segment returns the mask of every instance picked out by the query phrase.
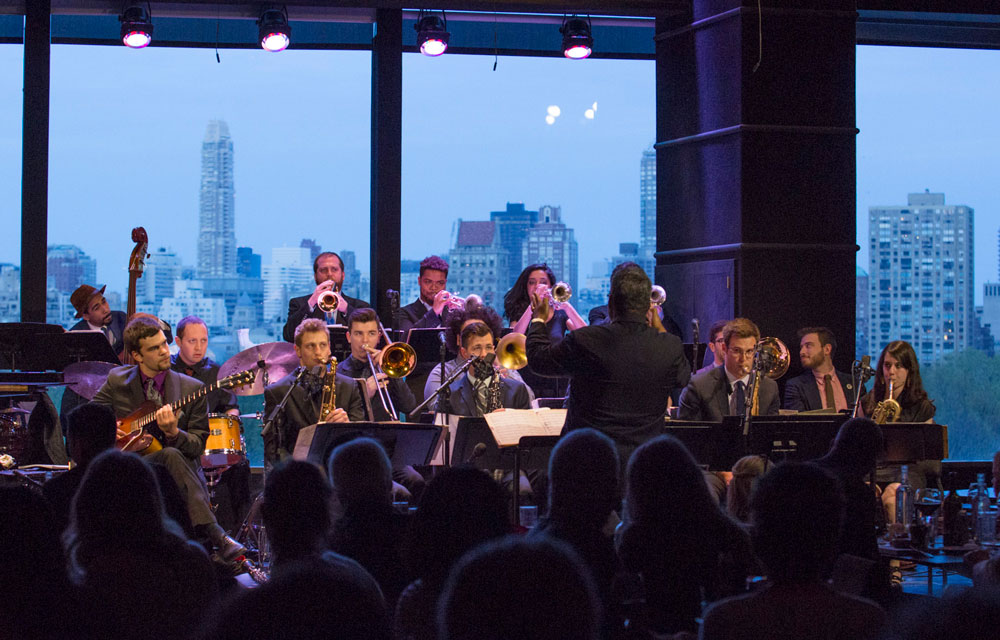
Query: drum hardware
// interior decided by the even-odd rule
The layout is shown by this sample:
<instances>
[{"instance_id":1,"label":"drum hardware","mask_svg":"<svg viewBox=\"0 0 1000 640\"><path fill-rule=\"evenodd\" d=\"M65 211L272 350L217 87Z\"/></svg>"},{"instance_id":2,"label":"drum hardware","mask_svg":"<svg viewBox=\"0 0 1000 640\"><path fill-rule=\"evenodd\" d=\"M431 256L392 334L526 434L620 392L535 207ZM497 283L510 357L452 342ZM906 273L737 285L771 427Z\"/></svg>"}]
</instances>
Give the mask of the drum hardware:
<instances>
[{"instance_id":1,"label":"drum hardware","mask_svg":"<svg viewBox=\"0 0 1000 640\"><path fill-rule=\"evenodd\" d=\"M253 384L232 390L237 395L246 396L262 394L265 387L273 380L277 380L294 371L299 365L299 360L292 344L284 342L275 342L256 345L238 353L227 360L220 368L218 375L221 378L236 372L247 370L252 371L255 375Z\"/></svg>"}]
</instances>

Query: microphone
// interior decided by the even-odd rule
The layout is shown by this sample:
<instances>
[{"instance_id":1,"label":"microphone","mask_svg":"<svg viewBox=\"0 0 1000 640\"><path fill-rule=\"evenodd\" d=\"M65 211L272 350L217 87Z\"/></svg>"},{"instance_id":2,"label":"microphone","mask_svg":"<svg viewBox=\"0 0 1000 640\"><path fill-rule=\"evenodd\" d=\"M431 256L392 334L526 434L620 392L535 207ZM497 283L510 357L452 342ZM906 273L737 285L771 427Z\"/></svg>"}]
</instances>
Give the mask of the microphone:
<instances>
[{"instance_id":1,"label":"microphone","mask_svg":"<svg viewBox=\"0 0 1000 640\"><path fill-rule=\"evenodd\" d=\"M468 459L466 460L466 464L470 464L485 454L487 450L487 444L480 442L477 443Z\"/></svg>"},{"instance_id":2,"label":"microphone","mask_svg":"<svg viewBox=\"0 0 1000 640\"><path fill-rule=\"evenodd\" d=\"M443 331L439 331L438 330L437 335L439 341L442 346L446 346L445 332Z\"/></svg>"},{"instance_id":3,"label":"microphone","mask_svg":"<svg viewBox=\"0 0 1000 640\"><path fill-rule=\"evenodd\" d=\"M395 290L391 289L387 289L386 291L386 295L387 299L391 300L396 299L397 296L399 296L399 292Z\"/></svg>"}]
</instances>

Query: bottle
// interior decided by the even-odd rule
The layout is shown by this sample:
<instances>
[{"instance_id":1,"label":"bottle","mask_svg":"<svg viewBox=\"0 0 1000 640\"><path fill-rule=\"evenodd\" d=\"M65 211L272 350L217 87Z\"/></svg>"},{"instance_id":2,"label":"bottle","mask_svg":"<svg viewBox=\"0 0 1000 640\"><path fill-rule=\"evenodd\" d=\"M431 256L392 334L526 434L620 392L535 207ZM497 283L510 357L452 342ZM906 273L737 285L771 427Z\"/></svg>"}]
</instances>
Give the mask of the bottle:
<instances>
[{"instance_id":1,"label":"bottle","mask_svg":"<svg viewBox=\"0 0 1000 640\"><path fill-rule=\"evenodd\" d=\"M953 471L948 477L950 488L948 495L944 498L941 509L942 515L942 524L943 546L956 546L962 544L964 536L961 535L959 524L959 515L962 509L962 502L956 493L955 485L956 481L956 475Z\"/></svg>"},{"instance_id":2,"label":"bottle","mask_svg":"<svg viewBox=\"0 0 1000 640\"><path fill-rule=\"evenodd\" d=\"M995 514L991 512L991 502L986 488L984 472L977 475L977 494L971 508L975 514L975 541L981 545L994 542L996 537L995 534L996 518Z\"/></svg>"},{"instance_id":3,"label":"bottle","mask_svg":"<svg viewBox=\"0 0 1000 640\"><path fill-rule=\"evenodd\" d=\"M914 492L908 481L908 465L903 465L901 469L902 476L902 480L896 491L896 506L894 522L908 525L912 522L914 514Z\"/></svg>"}]
</instances>

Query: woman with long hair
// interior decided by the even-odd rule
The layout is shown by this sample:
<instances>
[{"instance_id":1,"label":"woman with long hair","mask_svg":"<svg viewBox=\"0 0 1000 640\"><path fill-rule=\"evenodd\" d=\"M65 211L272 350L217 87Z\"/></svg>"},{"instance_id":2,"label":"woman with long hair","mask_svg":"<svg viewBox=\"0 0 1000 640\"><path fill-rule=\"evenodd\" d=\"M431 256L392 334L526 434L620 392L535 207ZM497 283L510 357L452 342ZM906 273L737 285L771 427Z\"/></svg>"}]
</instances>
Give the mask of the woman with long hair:
<instances>
[{"instance_id":1,"label":"woman with long hair","mask_svg":"<svg viewBox=\"0 0 1000 640\"><path fill-rule=\"evenodd\" d=\"M937 410L923 387L918 360L914 349L907 341L892 341L883 349L878 362L873 389L861 398L861 407L865 416L872 416L878 403L886 399L890 380L893 384L893 397L900 405L901 410L898 421L903 422L931 422Z\"/></svg>"},{"instance_id":2,"label":"woman with long hair","mask_svg":"<svg viewBox=\"0 0 1000 640\"><path fill-rule=\"evenodd\" d=\"M741 458L735 462L731 470L732 474L726 493L726 511L733 518L744 523L749 520L750 504L750 496L759 478L771 470L775 466L769 459L760 455L750 455Z\"/></svg>"},{"instance_id":3,"label":"woman with long hair","mask_svg":"<svg viewBox=\"0 0 1000 640\"><path fill-rule=\"evenodd\" d=\"M624 569L631 574L638 574L645 591L645 616L654 632L672 634L683 631L696 632L703 599L711 601L732 593L734 584L741 584L752 561L749 538L741 526L725 514L711 497L702 472L684 445L673 436L660 436L641 445L630 458L626 473L626 523L623 528L619 553Z\"/></svg>"},{"instance_id":4,"label":"woman with long hair","mask_svg":"<svg viewBox=\"0 0 1000 640\"><path fill-rule=\"evenodd\" d=\"M531 304L531 295L537 291L540 295L546 295L555 285L557 281L551 269L544 262L527 266L521 273L510 290L506 294L504 298L505 315L512 324L512 331L525 334L532 315ZM567 331L577 329L587 324L573 307L569 301L561 304L559 309L551 308L547 322L554 340L561 340Z\"/></svg>"}]
</instances>

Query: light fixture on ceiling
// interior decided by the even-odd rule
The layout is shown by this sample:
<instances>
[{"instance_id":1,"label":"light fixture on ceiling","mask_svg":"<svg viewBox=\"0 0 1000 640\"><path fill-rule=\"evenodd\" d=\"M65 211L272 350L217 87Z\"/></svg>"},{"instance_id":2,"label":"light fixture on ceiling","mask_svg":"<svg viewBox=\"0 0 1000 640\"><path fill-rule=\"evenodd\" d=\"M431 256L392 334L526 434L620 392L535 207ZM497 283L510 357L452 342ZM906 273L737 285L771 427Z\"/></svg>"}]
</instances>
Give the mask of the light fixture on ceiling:
<instances>
[{"instance_id":1,"label":"light fixture on ceiling","mask_svg":"<svg viewBox=\"0 0 1000 640\"><path fill-rule=\"evenodd\" d=\"M441 10L441 18L431 14L425 14L424 10L420 10L415 28L418 34L417 45L421 53L430 57L435 57L444 53L448 47L450 34L447 30L447 23L445 13Z\"/></svg>"},{"instance_id":2,"label":"light fixture on ceiling","mask_svg":"<svg viewBox=\"0 0 1000 640\"><path fill-rule=\"evenodd\" d=\"M564 56L571 59L584 59L591 55L593 47L593 40L590 20L589 16L585 19L575 15L565 18L559 32L563 34L562 43L562 48Z\"/></svg>"},{"instance_id":3,"label":"light fixture on ceiling","mask_svg":"<svg viewBox=\"0 0 1000 640\"><path fill-rule=\"evenodd\" d=\"M150 44L153 32L148 1L144 3L133 3L126 3L119 18L121 25L121 36L123 44L131 48L144 48Z\"/></svg>"},{"instance_id":4,"label":"light fixture on ceiling","mask_svg":"<svg viewBox=\"0 0 1000 640\"><path fill-rule=\"evenodd\" d=\"M263 9L257 22L258 26L258 40L262 48L267 51L274 52L282 51L288 47L290 43L291 28L288 22L287 7L283 6L268 6Z\"/></svg>"}]
</instances>

